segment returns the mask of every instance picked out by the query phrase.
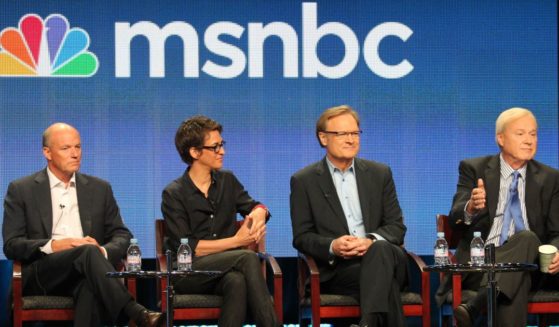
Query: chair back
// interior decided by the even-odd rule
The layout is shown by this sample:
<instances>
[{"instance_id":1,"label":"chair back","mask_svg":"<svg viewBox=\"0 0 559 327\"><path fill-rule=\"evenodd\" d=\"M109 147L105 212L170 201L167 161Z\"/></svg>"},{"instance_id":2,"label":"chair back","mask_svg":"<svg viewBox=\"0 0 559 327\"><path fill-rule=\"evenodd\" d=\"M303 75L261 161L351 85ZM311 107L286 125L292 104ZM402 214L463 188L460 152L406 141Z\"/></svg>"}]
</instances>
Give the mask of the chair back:
<instances>
[{"instance_id":1,"label":"chair back","mask_svg":"<svg viewBox=\"0 0 559 327\"><path fill-rule=\"evenodd\" d=\"M161 255L165 254L163 253L164 243L163 245L165 235L166 233L166 224L164 220L160 219L156 219L155 223L156 241L156 255Z\"/></svg>"},{"instance_id":2,"label":"chair back","mask_svg":"<svg viewBox=\"0 0 559 327\"><path fill-rule=\"evenodd\" d=\"M455 230L450 226L449 217L448 215L441 214L437 214L436 216L437 232L445 232L445 238L449 246L449 249L456 249L460 240L462 236L462 232Z\"/></svg>"}]
</instances>

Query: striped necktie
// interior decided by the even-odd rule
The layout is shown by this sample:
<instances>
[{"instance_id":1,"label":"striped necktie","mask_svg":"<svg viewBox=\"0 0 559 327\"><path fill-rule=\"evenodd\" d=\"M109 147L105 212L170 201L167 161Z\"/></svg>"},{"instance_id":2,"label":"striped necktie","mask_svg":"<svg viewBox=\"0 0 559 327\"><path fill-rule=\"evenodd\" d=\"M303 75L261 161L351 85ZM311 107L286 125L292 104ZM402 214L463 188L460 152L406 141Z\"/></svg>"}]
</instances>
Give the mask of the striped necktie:
<instances>
[{"instance_id":1,"label":"striped necktie","mask_svg":"<svg viewBox=\"0 0 559 327\"><path fill-rule=\"evenodd\" d=\"M510 185L507 200L504 211L504 221L502 227L500 238L500 246L508 239L509 230L512 222L514 222L515 233L516 233L525 229L522 214L518 192L518 181L520 173L517 171L513 171L513 179Z\"/></svg>"}]
</instances>

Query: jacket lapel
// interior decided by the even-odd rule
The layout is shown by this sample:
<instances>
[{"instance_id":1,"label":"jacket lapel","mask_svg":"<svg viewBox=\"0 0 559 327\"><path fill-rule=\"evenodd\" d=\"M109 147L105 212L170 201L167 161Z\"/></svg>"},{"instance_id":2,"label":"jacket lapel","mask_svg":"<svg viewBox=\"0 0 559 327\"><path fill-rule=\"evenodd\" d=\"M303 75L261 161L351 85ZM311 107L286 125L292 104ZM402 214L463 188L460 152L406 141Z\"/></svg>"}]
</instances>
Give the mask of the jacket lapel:
<instances>
[{"instance_id":1,"label":"jacket lapel","mask_svg":"<svg viewBox=\"0 0 559 327\"><path fill-rule=\"evenodd\" d=\"M535 219L541 216L541 212L539 211L541 207L538 203L538 200L541 199L540 194L543 183L542 176L540 176L538 167L533 161L529 161L527 167L525 190L525 203L527 218L529 224L530 230L533 230L533 226L538 223Z\"/></svg>"},{"instance_id":2,"label":"jacket lapel","mask_svg":"<svg viewBox=\"0 0 559 327\"><path fill-rule=\"evenodd\" d=\"M361 162L358 158L354 159L355 174L357 185L360 204L363 220L365 231L367 233L371 232L370 220L370 203L367 196L373 193L369 190L370 183L366 181L369 180L366 178L367 170L367 166Z\"/></svg>"},{"instance_id":3,"label":"jacket lapel","mask_svg":"<svg viewBox=\"0 0 559 327\"><path fill-rule=\"evenodd\" d=\"M76 172L76 188L80 219L84 236L90 235L91 231L91 218L88 213L92 212L89 207L92 203L92 192L93 191L89 190L88 179L84 176Z\"/></svg>"},{"instance_id":4,"label":"jacket lapel","mask_svg":"<svg viewBox=\"0 0 559 327\"><path fill-rule=\"evenodd\" d=\"M52 211L52 204L49 181L46 169L38 173L35 178L35 182L39 185L33 188L33 196L35 200L37 208L39 208L40 215L42 224L46 234L49 239L52 235L52 226L53 222Z\"/></svg>"},{"instance_id":5,"label":"jacket lapel","mask_svg":"<svg viewBox=\"0 0 559 327\"><path fill-rule=\"evenodd\" d=\"M326 157L316 166L316 172L318 176L319 184L324 196L332 210L337 220L344 226L346 233L349 233L349 228L339 199L330 173L326 161Z\"/></svg>"},{"instance_id":6,"label":"jacket lapel","mask_svg":"<svg viewBox=\"0 0 559 327\"><path fill-rule=\"evenodd\" d=\"M491 221L495 216L498 202L500 183L500 171L499 154L490 159L487 165L485 172L485 179L484 184L486 188L487 203L488 207L489 216Z\"/></svg>"}]
</instances>

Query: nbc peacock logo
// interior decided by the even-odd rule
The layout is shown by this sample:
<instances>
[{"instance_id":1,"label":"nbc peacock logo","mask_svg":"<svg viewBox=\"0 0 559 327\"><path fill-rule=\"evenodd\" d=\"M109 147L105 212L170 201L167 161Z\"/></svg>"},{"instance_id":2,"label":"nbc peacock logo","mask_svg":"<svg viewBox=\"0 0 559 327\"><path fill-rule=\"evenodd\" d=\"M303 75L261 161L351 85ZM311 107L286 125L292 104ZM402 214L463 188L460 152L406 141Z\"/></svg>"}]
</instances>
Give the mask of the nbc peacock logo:
<instances>
[{"instance_id":1,"label":"nbc peacock logo","mask_svg":"<svg viewBox=\"0 0 559 327\"><path fill-rule=\"evenodd\" d=\"M96 73L99 66L97 56L87 50L90 44L89 34L83 29L74 27L70 28L68 21L63 15L57 14L50 15L44 20L36 14L27 14L19 20L19 29L12 27L5 28L0 33L0 76L9 77L90 77Z\"/></svg>"}]
</instances>

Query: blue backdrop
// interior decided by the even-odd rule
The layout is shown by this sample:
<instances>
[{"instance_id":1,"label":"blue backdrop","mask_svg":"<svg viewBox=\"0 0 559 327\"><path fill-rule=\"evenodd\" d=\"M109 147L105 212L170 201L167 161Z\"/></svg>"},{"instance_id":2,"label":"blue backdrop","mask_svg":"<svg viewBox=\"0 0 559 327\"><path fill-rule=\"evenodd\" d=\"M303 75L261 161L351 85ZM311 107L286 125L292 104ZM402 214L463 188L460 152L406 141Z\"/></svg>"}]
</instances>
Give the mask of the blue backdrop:
<instances>
[{"instance_id":1,"label":"blue backdrop","mask_svg":"<svg viewBox=\"0 0 559 327\"><path fill-rule=\"evenodd\" d=\"M174 133L182 120L195 114L205 114L224 124L223 138L227 141L225 168L233 170L252 196L268 205L273 215L268 232L268 249L277 256L293 256L289 206L289 178L296 171L325 155L314 137L315 120L325 108L346 103L360 111L363 131L361 157L391 165L407 227L406 247L420 254L431 254L435 231L435 213L448 211L457 180L457 167L460 159L498 152L494 139L494 122L500 111L516 105L532 109L540 123L538 160L557 168L558 164L558 129L557 4L554 0L540 1L319 1L308 6L299 1L57 1L19 1L0 1L0 31L10 27L19 28L20 19L31 12L43 19L54 13L65 17L71 27L81 27L91 40L87 49L98 58L89 78L19 77L0 76L0 200L10 181L45 167L40 141L42 131L53 122L65 121L81 130L83 147L82 171L111 181L123 218L141 244L145 257L154 257L153 219L160 216L161 189L186 169L174 149ZM149 43L142 35L130 41L130 77L118 77L123 58L116 55L128 45L118 43L116 23L133 25L139 22L150 22L160 30L165 26L192 26L199 44L188 43L187 63L199 54L198 77L183 77L183 43L178 36L170 36L165 43L164 77L150 76ZM332 21L346 25L359 41L347 48L339 37L327 34L317 42L317 56L324 65L335 66L347 57L358 55L356 66L337 78L303 74L312 64L304 55L304 44L309 45L313 31L302 23L305 9L307 22L315 11L317 28ZM407 40L389 35L379 43L379 56L389 66L407 60L413 67L412 72L398 78L386 78L370 67L362 51L373 54L371 46L363 46L371 30L386 22L396 22L414 31ZM257 23L266 24L284 22L272 26L291 35L291 42L285 49L279 37L269 37L264 45L262 78L249 71L248 61L258 62L255 51L249 50L249 39L257 35ZM207 61L226 68L240 68L231 78L219 78L201 69ZM222 43L212 41L209 27L218 22L231 22L218 38ZM284 73L284 49L291 57L289 67L297 69L295 76ZM1 52L7 53L11 40L1 40ZM0 75L9 69L0 63ZM29 42L29 49L44 49Z\"/></svg>"}]
</instances>

